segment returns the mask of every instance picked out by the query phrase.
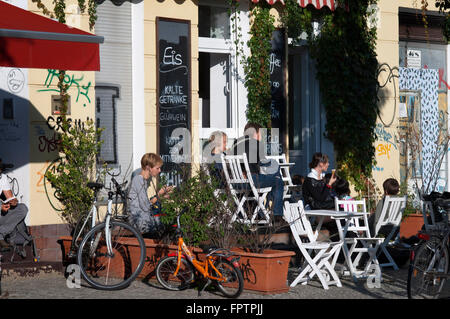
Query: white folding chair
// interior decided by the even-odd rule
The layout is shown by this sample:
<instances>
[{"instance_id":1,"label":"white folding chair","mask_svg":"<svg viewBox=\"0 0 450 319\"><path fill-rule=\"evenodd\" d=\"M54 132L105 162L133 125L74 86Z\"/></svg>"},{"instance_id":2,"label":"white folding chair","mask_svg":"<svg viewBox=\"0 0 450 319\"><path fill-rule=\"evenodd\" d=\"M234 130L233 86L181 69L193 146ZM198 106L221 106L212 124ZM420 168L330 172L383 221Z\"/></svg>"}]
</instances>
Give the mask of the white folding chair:
<instances>
[{"instance_id":1,"label":"white folding chair","mask_svg":"<svg viewBox=\"0 0 450 319\"><path fill-rule=\"evenodd\" d=\"M381 244L380 249L377 256L379 256L381 252L386 256L389 262L388 263L380 264L380 267L385 267L392 266L395 270L399 269L392 257L387 250L387 246L391 241L394 234L399 229L402 216L404 209L406 208L407 196L399 197L386 196L384 202L382 210L380 217L375 226L375 231L374 236L377 236L381 227L391 225L392 229Z\"/></svg>"},{"instance_id":2,"label":"white folding chair","mask_svg":"<svg viewBox=\"0 0 450 319\"><path fill-rule=\"evenodd\" d=\"M290 225L291 231L300 250L305 259L305 261L300 269L300 273L290 286L294 287L300 282L305 285L315 276L318 277L324 289L329 289L329 285L335 284L339 287L343 287L332 265L329 260L338 253L343 243L341 242L321 242L317 241L317 236L313 232L309 221L304 212L303 202L301 200L296 203L285 202L284 218ZM303 242L301 237L306 238Z\"/></svg>"},{"instance_id":3,"label":"white folding chair","mask_svg":"<svg viewBox=\"0 0 450 319\"><path fill-rule=\"evenodd\" d=\"M244 153L241 155L221 155L224 174L232 196L237 206L236 210L233 217L233 221L238 220L242 222L253 224L262 224L270 222L270 216L265 206L267 194L271 191L272 187L257 188L254 183L250 171L246 154ZM244 206L250 204L252 201L256 204L251 215L247 213ZM258 216L261 211L264 216ZM244 167L244 172L242 169L241 163Z\"/></svg>"},{"instance_id":4,"label":"white folding chair","mask_svg":"<svg viewBox=\"0 0 450 319\"><path fill-rule=\"evenodd\" d=\"M344 250L344 255L349 269L349 273L356 282L357 277L368 276L369 271L372 270L372 264L379 268L379 264L376 255L383 238L371 238L367 215L366 213L361 216L357 216L347 221L348 225L347 234L352 231L357 237L345 237L343 246ZM335 197L335 207L336 211L357 212L366 212L366 205L365 200L340 200ZM361 258L366 252L369 256L363 271L356 270ZM352 259L353 253L356 253L356 257ZM350 244L350 248L346 246Z\"/></svg>"},{"instance_id":5,"label":"white folding chair","mask_svg":"<svg viewBox=\"0 0 450 319\"><path fill-rule=\"evenodd\" d=\"M283 199L287 199L291 198L291 193L289 188L297 186L293 184L289 169L291 167L281 165L280 168L280 172L282 179L284 183L284 188ZM280 155L270 155L265 157L268 159L272 159L276 160L279 164L286 164L287 162L286 156L284 153Z\"/></svg>"}]
</instances>

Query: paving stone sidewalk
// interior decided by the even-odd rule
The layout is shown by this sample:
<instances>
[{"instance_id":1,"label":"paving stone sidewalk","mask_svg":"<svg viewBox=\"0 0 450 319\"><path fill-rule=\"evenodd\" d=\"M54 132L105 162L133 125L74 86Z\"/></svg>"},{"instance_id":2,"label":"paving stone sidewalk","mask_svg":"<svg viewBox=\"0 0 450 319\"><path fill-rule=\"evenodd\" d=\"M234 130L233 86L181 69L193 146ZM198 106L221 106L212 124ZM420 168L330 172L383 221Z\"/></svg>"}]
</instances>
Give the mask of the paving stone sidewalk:
<instances>
[{"instance_id":1,"label":"paving stone sidewalk","mask_svg":"<svg viewBox=\"0 0 450 319\"><path fill-rule=\"evenodd\" d=\"M193 300L216 299L224 298L218 293L207 291L198 296L198 290L190 289L178 292L168 291L159 286L155 279L145 283L139 280L135 281L126 289L115 291L102 291L91 288L83 281L80 288L69 288L63 273L56 271L52 271L48 273L40 272L31 276L18 276L11 274L2 278L2 299L9 299L189 299ZM318 281L313 281L306 285L298 285L290 289L287 293L272 295L263 295L248 291L244 291L239 299L256 299L260 300L277 299L406 299L407 266L403 266L399 271L388 269L383 270L383 278L379 288L369 288L367 280L362 279L355 283L348 277L341 278L342 287L331 286L329 290L324 290ZM297 274L296 268L290 268L288 278L289 282L293 281Z\"/></svg>"}]
</instances>

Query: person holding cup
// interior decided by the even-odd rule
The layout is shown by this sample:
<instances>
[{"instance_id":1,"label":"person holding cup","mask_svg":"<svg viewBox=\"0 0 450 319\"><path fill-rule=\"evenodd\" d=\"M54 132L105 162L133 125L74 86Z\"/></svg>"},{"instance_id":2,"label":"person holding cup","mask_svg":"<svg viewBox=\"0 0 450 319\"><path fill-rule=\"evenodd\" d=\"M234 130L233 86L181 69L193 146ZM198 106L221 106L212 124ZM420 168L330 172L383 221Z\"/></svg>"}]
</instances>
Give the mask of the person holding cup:
<instances>
[{"instance_id":1,"label":"person holding cup","mask_svg":"<svg viewBox=\"0 0 450 319\"><path fill-rule=\"evenodd\" d=\"M168 197L173 190L173 186L165 186L158 190L153 179L159 176L163 162L159 155L152 153L145 153L141 159L141 172L133 177L128 195L129 199L129 211L130 209L129 220L130 224L140 231L145 237L156 238L161 237L164 227L160 220L159 197ZM149 198L147 192L151 183L156 194Z\"/></svg>"},{"instance_id":2,"label":"person holding cup","mask_svg":"<svg viewBox=\"0 0 450 319\"><path fill-rule=\"evenodd\" d=\"M302 189L305 206L309 206L310 209L334 209L334 198L332 195L332 186L337 178L334 169L328 182L325 181L325 173L328 169L329 165L329 159L327 155L317 152L313 156L309 165L311 170L305 179Z\"/></svg>"}]
</instances>

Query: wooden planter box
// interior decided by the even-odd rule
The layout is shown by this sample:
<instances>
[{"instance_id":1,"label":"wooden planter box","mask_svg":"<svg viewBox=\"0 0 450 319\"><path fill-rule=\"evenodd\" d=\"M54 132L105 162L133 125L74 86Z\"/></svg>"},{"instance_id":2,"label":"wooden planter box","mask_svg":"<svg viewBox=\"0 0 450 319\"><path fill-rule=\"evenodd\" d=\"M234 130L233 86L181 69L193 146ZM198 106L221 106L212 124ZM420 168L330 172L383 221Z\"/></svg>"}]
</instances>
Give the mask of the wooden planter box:
<instances>
[{"instance_id":1,"label":"wooden planter box","mask_svg":"<svg viewBox=\"0 0 450 319\"><path fill-rule=\"evenodd\" d=\"M267 250L262 254L246 252L237 248L232 250L241 256L240 260L241 268L244 278L244 289L258 292L264 294L275 294L287 292L289 289L287 282L288 269L291 257L295 256L295 252L278 250ZM160 258L167 256L168 253L177 251L177 245L171 245L163 244L151 239L144 239L146 246L146 257L144 266L138 278L147 280L155 278L155 268ZM65 264L75 263L75 260L69 260L67 254L70 248L71 240L70 236L60 238L63 260ZM132 247L137 247L136 240L126 239L125 245L128 246L126 250L132 261L138 259L138 250ZM195 247L189 247L197 259L204 260L205 256L202 249ZM119 269L117 273L120 277L123 267L123 263L119 260L113 269Z\"/></svg>"},{"instance_id":2,"label":"wooden planter box","mask_svg":"<svg viewBox=\"0 0 450 319\"><path fill-rule=\"evenodd\" d=\"M400 225L400 238L403 237L408 238L417 234L424 224L423 216L422 214L412 213L414 214L410 214L403 219Z\"/></svg>"},{"instance_id":3,"label":"wooden planter box","mask_svg":"<svg viewBox=\"0 0 450 319\"><path fill-rule=\"evenodd\" d=\"M287 282L288 269L291 257L295 256L295 252L280 250L267 250L263 253L252 253L237 249L232 249L241 256L240 263L244 279L244 289L249 290L256 291L263 294L277 294L289 291L289 286Z\"/></svg>"}]
</instances>

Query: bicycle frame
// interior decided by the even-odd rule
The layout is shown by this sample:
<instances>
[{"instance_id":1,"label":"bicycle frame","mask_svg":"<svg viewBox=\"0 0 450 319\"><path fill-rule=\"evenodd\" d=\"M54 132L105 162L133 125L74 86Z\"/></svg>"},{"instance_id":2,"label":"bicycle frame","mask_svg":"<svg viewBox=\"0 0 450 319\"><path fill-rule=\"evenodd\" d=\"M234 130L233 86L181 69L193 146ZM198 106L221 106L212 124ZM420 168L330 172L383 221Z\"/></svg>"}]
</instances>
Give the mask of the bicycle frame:
<instances>
[{"instance_id":1,"label":"bicycle frame","mask_svg":"<svg viewBox=\"0 0 450 319\"><path fill-rule=\"evenodd\" d=\"M80 231L74 239L74 242L77 242L81 234L89 219L91 218L91 228L95 227L97 216L96 199L95 199L90 211L89 211L88 215L80 229Z\"/></svg>"},{"instance_id":2,"label":"bicycle frame","mask_svg":"<svg viewBox=\"0 0 450 319\"><path fill-rule=\"evenodd\" d=\"M177 262L177 267L174 273L174 276L177 276L181 263L181 258L187 258L196 269L206 278L218 281L225 282L226 280L217 268L215 268L212 261L216 258L209 254L203 262L197 260L190 250L188 248L184 242L182 237L179 237L178 241ZM209 274L209 266L218 274L218 278ZM174 255L173 253L168 255Z\"/></svg>"},{"instance_id":3,"label":"bicycle frame","mask_svg":"<svg viewBox=\"0 0 450 319\"><path fill-rule=\"evenodd\" d=\"M112 201L112 196L113 196L112 192L109 192L108 195L108 201L107 212L105 222L105 233L107 250L109 255L112 255L112 250L111 239L110 228L109 226L111 218L112 205L113 199Z\"/></svg>"},{"instance_id":4,"label":"bicycle frame","mask_svg":"<svg viewBox=\"0 0 450 319\"><path fill-rule=\"evenodd\" d=\"M227 280L218 269L214 266L213 261L218 257L222 257L232 262L235 267L239 268L239 264L237 260L240 258L233 255L228 256L221 254L217 254L217 249L209 253L204 261L198 261L186 245L181 235L178 238L178 245L177 253L171 253L167 256L177 256L177 267L174 273L174 276L177 276L179 270L181 265L181 259L184 258L188 260L202 275L203 277L214 280L222 282L226 282ZM210 275L209 270L209 266L217 273L218 277Z\"/></svg>"}]
</instances>

